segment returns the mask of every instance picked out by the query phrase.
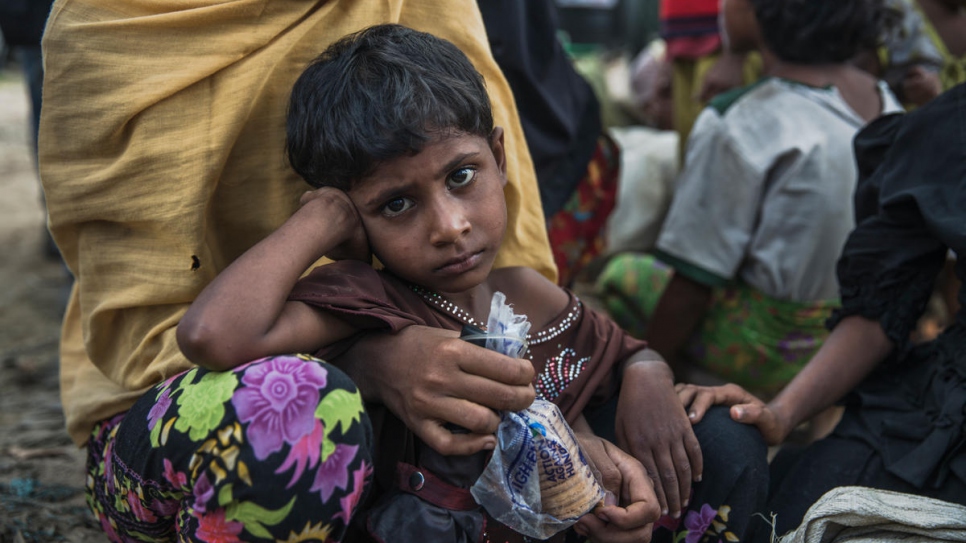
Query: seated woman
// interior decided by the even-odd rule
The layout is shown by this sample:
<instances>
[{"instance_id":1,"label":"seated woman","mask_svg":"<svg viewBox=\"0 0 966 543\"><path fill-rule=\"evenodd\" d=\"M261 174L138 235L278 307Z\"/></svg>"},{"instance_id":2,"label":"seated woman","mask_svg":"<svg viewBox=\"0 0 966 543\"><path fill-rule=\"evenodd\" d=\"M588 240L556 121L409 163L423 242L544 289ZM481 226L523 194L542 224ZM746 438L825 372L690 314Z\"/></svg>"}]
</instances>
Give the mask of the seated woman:
<instances>
[{"instance_id":1,"label":"seated woman","mask_svg":"<svg viewBox=\"0 0 966 543\"><path fill-rule=\"evenodd\" d=\"M843 305L830 322L832 331L827 341L791 383L773 400L765 405L734 385L707 389L678 386L694 420L700 420L708 404L730 404L733 419L757 426L771 445L781 443L792 428L811 415L841 400L845 405L844 416L831 435L808 446L799 455L781 454L772 463L773 478L769 509L776 514L778 534L796 527L809 507L832 487L855 485L904 492L966 505L966 362L966 313L960 310L949 327L936 340L916 345L908 339L926 305L947 251L966 252L966 230L962 229L966 197L966 152L960 140L966 129L966 84L960 84L909 115L892 115L876 121L858 135L854 145L861 177L855 198L856 227L849 237L838 266ZM966 262L959 258L954 269L960 280L966 275ZM959 289L959 302L966 300L966 291Z\"/></svg>"},{"instance_id":2,"label":"seated woman","mask_svg":"<svg viewBox=\"0 0 966 543\"><path fill-rule=\"evenodd\" d=\"M850 146L854 134L870 120L901 108L887 87L848 62L858 51L876 42L881 31L884 9L879 1L867 0L852 3L730 0L723 3L724 29L733 50L760 49L770 76L756 84L716 97L697 121L671 206L653 255L622 255L611 261L597 282L606 307L621 325L645 339L675 367L681 380L687 363L763 394L774 394L794 376L827 336L822 324L839 297L833 267L844 240L854 224L849 202L857 179Z\"/></svg>"}]
</instances>

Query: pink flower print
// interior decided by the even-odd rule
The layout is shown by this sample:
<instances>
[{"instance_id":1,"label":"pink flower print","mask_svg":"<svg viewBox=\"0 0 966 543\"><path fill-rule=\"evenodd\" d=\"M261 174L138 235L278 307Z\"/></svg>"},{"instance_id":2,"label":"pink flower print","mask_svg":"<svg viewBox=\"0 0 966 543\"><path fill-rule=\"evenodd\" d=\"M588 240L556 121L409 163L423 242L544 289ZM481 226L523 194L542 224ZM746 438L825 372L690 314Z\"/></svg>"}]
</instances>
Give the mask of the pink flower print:
<instances>
[{"instance_id":1,"label":"pink flower print","mask_svg":"<svg viewBox=\"0 0 966 543\"><path fill-rule=\"evenodd\" d=\"M142 504L136 492L132 491L127 491L125 497L132 513L137 520L150 523L156 522L157 518L152 511L151 511Z\"/></svg>"},{"instance_id":2,"label":"pink flower print","mask_svg":"<svg viewBox=\"0 0 966 543\"><path fill-rule=\"evenodd\" d=\"M112 494L116 492L116 487L115 483L116 479L113 472L113 444L110 444L106 449L104 455L104 474L107 484L107 491Z\"/></svg>"},{"instance_id":3,"label":"pink flower print","mask_svg":"<svg viewBox=\"0 0 966 543\"><path fill-rule=\"evenodd\" d=\"M327 502L331 496L335 488L346 489L348 482L349 466L356 457L358 450L358 445L352 445L338 444L333 452L318 469L310 491L319 491L323 503Z\"/></svg>"},{"instance_id":4,"label":"pink flower print","mask_svg":"<svg viewBox=\"0 0 966 543\"><path fill-rule=\"evenodd\" d=\"M193 491L195 499L192 507L196 512L205 513L207 504L214 498L215 492L207 476L207 473L202 473L202 475L196 480Z\"/></svg>"},{"instance_id":5,"label":"pink flower print","mask_svg":"<svg viewBox=\"0 0 966 543\"><path fill-rule=\"evenodd\" d=\"M248 424L246 435L251 443L256 459L263 460L283 447L283 443L296 444L299 439L313 431L316 419L314 414L320 399L319 389L327 385L327 371L319 365L292 357L275 357L266 359L249 367L242 378L245 387L235 393L232 399L232 403L241 421Z\"/></svg>"},{"instance_id":6,"label":"pink flower print","mask_svg":"<svg viewBox=\"0 0 966 543\"><path fill-rule=\"evenodd\" d=\"M294 465L296 468L291 479L286 488L291 488L302 474L306 467L314 468L319 460L322 446L321 445L324 432L322 422L316 419L313 431L302 438L290 448L289 454L283 463L274 473L280 474L292 467Z\"/></svg>"},{"instance_id":7,"label":"pink flower print","mask_svg":"<svg viewBox=\"0 0 966 543\"><path fill-rule=\"evenodd\" d=\"M191 370L185 370L183 371L171 376L163 381L161 384L162 387L166 389L178 378L185 374Z\"/></svg>"},{"instance_id":8,"label":"pink flower print","mask_svg":"<svg viewBox=\"0 0 966 543\"><path fill-rule=\"evenodd\" d=\"M372 472L370 467L363 461L360 466L353 474L353 488L351 493L341 498L340 503L342 507L342 511L334 515L333 518L342 518L345 524L349 524L356 505L358 504L362 497L365 489L366 482Z\"/></svg>"},{"instance_id":9,"label":"pink flower print","mask_svg":"<svg viewBox=\"0 0 966 543\"><path fill-rule=\"evenodd\" d=\"M174 488L181 489L187 485L187 477L185 473L175 471L172 464L168 458L163 459L164 471L164 477Z\"/></svg>"},{"instance_id":10,"label":"pink flower print","mask_svg":"<svg viewBox=\"0 0 966 543\"><path fill-rule=\"evenodd\" d=\"M121 541L120 537L115 530L107 516L102 513L98 514L102 529L105 533L110 541Z\"/></svg>"},{"instance_id":11,"label":"pink flower print","mask_svg":"<svg viewBox=\"0 0 966 543\"><path fill-rule=\"evenodd\" d=\"M693 511L689 511L685 517L684 524L688 530L688 534L685 539L685 543L698 543L717 515L717 511L708 504L703 504L699 512Z\"/></svg>"},{"instance_id":12,"label":"pink flower print","mask_svg":"<svg viewBox=\"0 0 966 543\"><path fill-rule=\"evenodd\" d=\"M165 389L160 396L155 404L148 413L148 429L152 431L155 426L162 418L165 413L166 413L172 402L170 395L170 389Z\"/></svg>"},{"instance_id":13,"label":"pink flower print","mask_svg":"<svg viewBox=\"0 0 966 543\"><path fill-rule=\"evenodd\" d=\"M162 516L165 517L171 516L177 513L180 507L180 502L174 499L164 500L155 499L152 503L151 508Z\"/></svg>"},{"instance_id":14,"label":"pink flower print","mask_svg":"<svg viewBox=\"0 0 966 543\"><path fill-rule=\"evenodd\" d=\"M239 542L238 534L240 534L243 528L243 523L235 521L226 521L225 516L225 511L221 508L209 514L203 515L199 517L199 526L194 535L200 540L209 543L232 543Z\"/></svg>"}]
</instances>

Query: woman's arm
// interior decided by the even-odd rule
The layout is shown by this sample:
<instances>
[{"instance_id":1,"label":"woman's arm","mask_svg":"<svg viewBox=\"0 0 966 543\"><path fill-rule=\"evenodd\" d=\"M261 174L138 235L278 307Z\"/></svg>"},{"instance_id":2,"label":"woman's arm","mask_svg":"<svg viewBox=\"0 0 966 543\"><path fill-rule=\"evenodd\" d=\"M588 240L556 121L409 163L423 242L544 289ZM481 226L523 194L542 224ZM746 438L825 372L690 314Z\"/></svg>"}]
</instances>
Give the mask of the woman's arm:
<instances>
[{"instance_id":1,"label":"woman's arm","mask_svg":"<svg viewBox=\"0 0 966 543\"><path fill-rule=\"evenodd\" d=\"M835 328L819 350L795 378L767 405L737 385L732 384L710 387L681 384L677 386L678 394L693 423L699 422L712 405L729 405L732 418L739 422L756 425L769 445L779 445L797 425L811 418L836 403L864 379L895 348L877 321L854 315L843 319Z\"/></svg>"},{"instance_id":2,"label":"woman's arm","mask_svg":"<svg viewBox=\"0 0 966 543\"><path fill-rule=\"evenodd\" d=\"M893 343L888 339L879 322L859 316L851 316L842 320L833 330L820 349L795 378L763 409L738 405L732 407L732 417L740 422L758 425L769 444L780 442L800 423L809 419L841 399L867 376L894 348Z\"/></svg>"},{"instance_id":3,"label":"woman's arm","mask_svg":"<svg viewBox=\"0 0 966 543\"><path fill-rule=\"evenodd\" d=\"M679 517L688 500L692 482L701 480L703 465L702 451L683 407L675 392L673 372L654 350L646 349L632 356L625 365L619 394L615 426L618 445L642 463L652 481L663 514Z\"/></svg>"},{"instance_id":4,"label":"woman's arm","mask_svg":"<svg viewBox=\"0 0 966 543\"><path fill-rule=\"evenodd\" d=\"M348 197L338 189L324 188L303 195L301 208L278 229L243 254L215 278L194 301L178 325L177 336L179 347L191 361L211 369L224 370L266 355L293 352L313 352L321 346L348 336L355 330L338 319L299 302L287 302L288 294L305 270L324 255L334 252L368 254L368 247L358 214Z\"/></svg>"}]
</instances>

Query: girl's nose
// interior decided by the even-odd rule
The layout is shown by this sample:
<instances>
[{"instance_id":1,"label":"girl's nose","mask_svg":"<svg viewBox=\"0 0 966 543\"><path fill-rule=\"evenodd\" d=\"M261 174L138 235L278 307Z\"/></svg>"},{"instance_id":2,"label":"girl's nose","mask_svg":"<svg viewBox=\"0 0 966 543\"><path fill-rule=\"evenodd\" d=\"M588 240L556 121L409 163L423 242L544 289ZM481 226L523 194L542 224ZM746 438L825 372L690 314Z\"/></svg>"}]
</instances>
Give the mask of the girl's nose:
<instances>
[{"instance_id":1,"label":"girl's nose","mask_svg":"<svg viewBox=\"0 0 966 543\"><path fill-rule=\"evenodd\" d=\"M466 234L471 230L471 225L467 214L462 205L450 200L438 203L434 208L430 236L431 243L435 245L453 243Z\"/></svg>"}]
</instances>

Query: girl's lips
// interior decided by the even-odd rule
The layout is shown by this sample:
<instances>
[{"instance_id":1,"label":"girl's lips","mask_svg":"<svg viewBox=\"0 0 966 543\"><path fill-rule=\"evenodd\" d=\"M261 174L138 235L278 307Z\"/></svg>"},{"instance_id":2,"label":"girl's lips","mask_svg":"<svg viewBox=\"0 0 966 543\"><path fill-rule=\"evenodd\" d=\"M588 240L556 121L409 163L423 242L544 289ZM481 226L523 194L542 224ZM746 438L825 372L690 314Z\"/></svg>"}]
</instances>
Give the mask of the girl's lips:
<instances>
[{"instance_id":1,"label":"girl's lips","mask_svg":"<svg viewBox=\"0 0 966 543\"><path fill-rule=\"evenodd\" d=\"M461 274L473 268L478 265L482 257L482 251L459 257L448 262L435 270L438 272L447 275Z\"/></svg>"}]
</instances>

